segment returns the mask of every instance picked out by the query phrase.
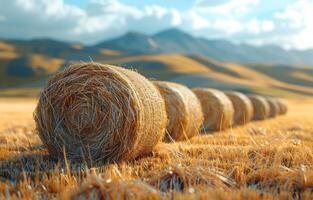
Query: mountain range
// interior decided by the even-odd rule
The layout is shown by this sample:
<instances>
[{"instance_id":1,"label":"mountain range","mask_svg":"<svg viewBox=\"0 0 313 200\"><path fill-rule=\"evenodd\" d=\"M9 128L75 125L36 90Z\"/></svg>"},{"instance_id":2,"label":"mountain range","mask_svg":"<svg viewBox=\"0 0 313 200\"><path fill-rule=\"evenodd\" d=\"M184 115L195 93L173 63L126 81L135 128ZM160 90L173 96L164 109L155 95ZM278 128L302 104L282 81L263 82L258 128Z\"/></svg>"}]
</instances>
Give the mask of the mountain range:
<instances>
[{"instance_id":1,"label":"mountain range","mask_svg":"<svg viewBox=\"0 0 313 200\"><path fill-rule=\"evenodd\" d=\"M300 51L294 50L288 51L276 46L268 46L256 47L244 44L236 44L223 40L209 40L201 38L197 38L177 29L169 29L151 36L136 32L130 32L114 39L104 41L92 46L86 46L81 44L58 41L50 39L18 40L0 40L0 96L36 96L47 80L51 75L63 69L73 62L90 61L112 64L123 67L134 69L151 79L172 81L184 84L190 87L212 87L223 90L235 90L247 93L258 93L275 96L296 97L313 96L313 50Z\"/></svg>"},{"instance_id":2,"label":"mountain range","mask_svg":"<svg viewBox=\"0 0 313 200\"><path fill-rule=\"evenodd\" d=\"M4 42L18 46L29 52L38 52L46 55L57 56L64 54L71 56L69 59L84 59L89 56L97 56L98 50L101 49L108 49L121 52L128 55L151 54L163 54L176 53L192 55L201 55L209 57L218 61L248 64L254 63L285 65L298 65L313 66L313 49L303 50L286 50L278 46L270 45L256 47L251 45L243 44L236 44L226 40L211 40L202 38L198 38L191 35L178 29L173 28L165 30L153 35L148 35L141 33L132 31L113 39L104 41L92 46L78 45L84 48L78 49L72 44L65 42L57 41L49 39L38 39L26 41L18 40L5 40Z\"/></svg>"},{"instance_id":3,"label":"mountain range","mask_svg":"<svg viewBox=\"0 0 313 200\"><path fill-rule=\"evenodd\" d=\"M159 54L178 53L207 56L216 60L224 62L247 63L268 63L282 65L313 65L313 49L306 50L302 51L298 50L286 50L278 46L270 45L262 46L258 47L245 44L235 44L226 40L210 40L202 38L198 38L191 35L178 29L168 29L151 36L136 32L129 32L117 38L99 43L94 47L105 48L125 52L132 54Z\"/></svg>"}]
</instances>

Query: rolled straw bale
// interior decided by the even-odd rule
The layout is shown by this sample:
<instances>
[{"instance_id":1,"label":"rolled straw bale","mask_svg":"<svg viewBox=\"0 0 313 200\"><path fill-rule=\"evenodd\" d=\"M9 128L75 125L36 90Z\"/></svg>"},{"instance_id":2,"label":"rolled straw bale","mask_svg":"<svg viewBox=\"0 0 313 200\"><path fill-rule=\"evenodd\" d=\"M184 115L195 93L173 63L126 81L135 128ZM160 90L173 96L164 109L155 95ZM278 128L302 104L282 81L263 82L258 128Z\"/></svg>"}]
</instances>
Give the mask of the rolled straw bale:
<instances>
[{"instance_id":1,"label":"rolled straw bale","mask_svg":"<svg viewBox=\"0 0 313 200\"><path fill-rule=\"evenodd\" d=\"M93 162L112 162L132 159L140 155L150 152L152 149L164 136L167 120L164 100L155 86L149 81L138 73L128 70L113 66L94 63L80 63L71 66L51 78L41 94L34 115L37 131L43 143L46 145L51 156L55 158L62 158L64 151L71 160L82 161L93 164Z\"/></svg>"},{"instance_id":2,"label":"rolled straw bale","mask_svg":"<svg viewBox=\"0 0 313 200\"><path fill-rule=\"evenodd\" d=\"M250 100L253 106L254 113L253 114L253 120L263 120L268 118L269 116L270 108L269 104L264 97L257 95L251 95L247 97L250 99Z\"/></svg>"},{"instance_id":3,"label":"rolled straw bale","mask_svg":"<svg viewBox=\"0 0 313 200\"><path fill-rule=\"evenodd\" d=\"M206 88L194 88L193 91L197 96L199 99L201 103L204 116L203 131L205 132L212 131L216 131L223 130L230 127L233 123L234 109L232 103L228 97L222 92L214 89Z\"/></svg>"},{"instance_id":4,"label":"rolled straw bale","mask_svg":"<svg viewBox=\"0 0 313 200\"><path fill-rule=\"evenodd\" d=\"M250 121L251 121L253 114L253 106L251 102L248 97L243 94L238 92L231 91L229 92L225 92L226 96L230 99L233 105L234 109L234 125L242 125L247 123Z\"/></svg>"},{"instance_id":5,"label":"rolled straw bale","mask_svg":"<svg viewBox=\"0 0 313 200\"><path fill-rule=\"evenodd\" d=\"M286 100L280 98L276 98L277 101L279 106L279 115L285 115L288 111L288 104Z\"/></svg>"},{"instance_id":6,"label":"rolled straw bale","mask_svg":"<svg viewBox=\"0 0 313 200\"><path fill-rule=\"evenodd\" d=\"M266 99L269 105L269 117L271 118L275 117L279 114L280 110L280 106L278 102L275 98L269 97L266 98Z\"/></svg>"},{"instance_id":7,"label":"rolled straw bale","mask_svg":"<svg viewBox=\"0 0 313 200\"><path fill-rule=\"evenodd\" d=\"M167 133L164 139L166 141L170 141L175 140L177 141L186 140L198 134L201 126L203 122L203 115L201 106L200 102L195 94L189 89L185 86L176 83L161 81L155 81L154 83L159 90L165 101L166 108L167 114L169 121L167 127Z\"/></svg>"}]
</instances>

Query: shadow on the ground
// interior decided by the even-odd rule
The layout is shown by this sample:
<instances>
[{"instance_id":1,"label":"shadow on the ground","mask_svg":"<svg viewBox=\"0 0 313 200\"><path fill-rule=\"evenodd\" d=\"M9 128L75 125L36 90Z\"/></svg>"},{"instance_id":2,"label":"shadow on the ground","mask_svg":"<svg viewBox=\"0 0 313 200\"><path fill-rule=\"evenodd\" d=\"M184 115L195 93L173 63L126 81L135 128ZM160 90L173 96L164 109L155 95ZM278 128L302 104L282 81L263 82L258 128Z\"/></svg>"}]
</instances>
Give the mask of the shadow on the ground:
<instances>
[{"instance_id":1,"label":"shadow on the ground","mask_svg":"<svg viewBox=\"0 0 313 200\"><path fill-rule=\"evenodd\" d=\"M69 172L72 174L81 174L86 172L91 168L102 168L115 163L111 163L99 162L90 164L85 162L77 162L62 158L58 159L55 159L49 155L47 149L42 145L34 145L27 148L27 150L19 149L15 149L12 151L18 151L21 153L19 155L10 157L0 160L0 181L7 181L16 182L26 177L34 179L46 175L61 174L65 174ZM154 155L148 153L147 155L143 155L132 161L126 163L133 164L137 161Z\"/></svg>"}]
</instances>

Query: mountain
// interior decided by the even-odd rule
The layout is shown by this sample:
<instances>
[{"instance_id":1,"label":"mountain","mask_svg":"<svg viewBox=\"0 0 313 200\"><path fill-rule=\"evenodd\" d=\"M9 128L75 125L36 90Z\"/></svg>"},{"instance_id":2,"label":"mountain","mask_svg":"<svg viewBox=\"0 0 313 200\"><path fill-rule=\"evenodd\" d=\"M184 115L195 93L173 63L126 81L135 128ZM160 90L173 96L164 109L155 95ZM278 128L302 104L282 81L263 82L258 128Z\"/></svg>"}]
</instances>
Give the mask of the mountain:
<instances>
[{"instance_id":1,"label":"mountain","mask_svg":"<svg viewBox=\"0 0 313 200\"><path fill-rule=\"evenodd\" d=\"M303 51L297 50L286 50L278 46L270 45L258 47L245 44L235 44L225 40L210 40L202 38L198 38L191 35L178 29L168 29L153 35L147 35L136 32L130 32L120 37L108 41L104 41L94 46L97 48L106 48L121 51L130 54L149 54L180 53L196 55L202 55L210 57L219 61L228 62L232 62L248 64L255 63L267 63L287 65L313 65L313 50L307 50Z\"/></svg>"},{"instance_id":2,"label":"mountain","mask_svg":"<svg viewBox=\"0 0 313 200\"><path fill-rule=\"evenodd\" d=\"M161 53L157 42L151 37L141 33L135 32L129 32L124 35L118 38L107 41L102 42L94 46L94 47L99 48L103 48L112 49L118 51L122 51L126 53L134 54L153 53Z\"/></svg>"},{"instance_id":3,"label":"mountain","mask_svg":"<svg viewBox=\"0 0 313 200\"><path fill-rule=\"evenodd\" d=\"M128 68L134 69L151 79L166 80L185 84L190 87L202 86L207 87L212 87L223 90L235 90L247 93L257 93L276 96L293 97L313 96L313 68L309 66L313 64L313 50L301 51L293 50L287 51L279 47L270 45L258 47L245 44L235 44L225 40L210 40L195 37L177 29L169 29L153 35L148 35L137 32L130 32L117 38L99 43L93 46L86 46L82 44L71 43L49 39L21 40L0 40L0 96L38 95L39 91L51 75L63 69L73 62L92 61L111 64Z\"/></svg>"},{"instance_id":4,"label":"mountain","mask_svg":"<svg viewBox=\"0 0 313 200\"><path fill-rule=\"evenodd\" d=\"M185 32L178 29L172 28L160 32L153 35L147 35L139 32L131 31L119 37L101 42L93 46L85 46L81 44L71 44L66 42L47 39L38 39L26 41L20 40L5 40L1 42L15 47L17 53L25 55L31 53L42 54L46 56L61 58L68 60L84 60L97 59L110 54L122 53L123 55L158 54L163 54L176 53L192 55L199 55L206 56L221 62L229 62L245 64L254 64L259 63L264 64L287 65L313 66L313 49L303 51L297 50L286 50L280 47L272 45L262 46L258 47L246 44L235 44L226 40L211 40L195 37ZM4 53L0 44L0 53Z\"/></svg>"},{"instance_id":5,"label":"mountain","mask_svg":"<svg viewBox=\"0 0 313 200\"><path fill-rule=\"evenodd\" d=\"M201 48L199 48L201 45L198 40L193 37L190 35L177 29L169 29L162 32L156 34L152 36L153 40L157 42L158 43L162 53L188 53L197 54L202 53L202 52Z\"/></svg>"}]
</instances>

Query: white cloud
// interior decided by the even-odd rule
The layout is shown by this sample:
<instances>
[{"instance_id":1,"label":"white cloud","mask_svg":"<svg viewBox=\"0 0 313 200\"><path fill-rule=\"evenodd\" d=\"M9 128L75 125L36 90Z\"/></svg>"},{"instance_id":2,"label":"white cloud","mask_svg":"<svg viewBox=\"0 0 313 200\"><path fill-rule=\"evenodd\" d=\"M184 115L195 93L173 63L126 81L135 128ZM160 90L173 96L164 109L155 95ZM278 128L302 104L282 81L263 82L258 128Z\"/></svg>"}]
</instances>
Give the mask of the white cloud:
<instances>
[{"instance_id":1,"label":"white cloud","mask_svg":"<svg viewBox=\"0 0 313 200\"><path fill-rule=\"evenodd\" d=\"M269 20L263 20L261 24L261 28L263 32L268 32L274 30L275 26L274 22Z\"/></svg>"},{"instance_id":2,"label":"white cloud","mask_svg":"<svg viewBox=\"0 0 313 200\"><path fill-rule=\"evenodd\" d=\"M195 1L195 5L196 7L211 6L215 6L223 4L229 1L230 0L197 0Z\"/></svg>"},{"instance_id":3,"label":"white cloud","mask_svg":"<svg viewBox=\"0 0 313 200\"><path fill-rule=\"evenodd\" d=\"M84 16L84 12L77 7L64 4L62 0L49 1L43 0L18 0L14 1L8 0L0 1L0 13L7 19L1 23L0 32L0 37L26 38L35 37L52 37L56 38L65 39L69 38L71 34L71 30L78 25L78 20Z\"/></svg>"},{"instance_id":4,"label":"white cloud","mask_svg":"<svg viewBox=\"0 0 313 200\"><path fill-rule=\"evenodd\" d=\"M67 4L62 0L0 0L0 7L1 19L0 37L5 37L22 38L26 39L38 37L47 37L64 40L77 40L86 43L92 43L107 38L116 36L131 29L147 30L155 31L161 28L168 28L173 24L178 25L183 23L179 12L173 9L172 10L156 5L149 5L141 9L128 5L122 3L118 0L90 0L85 9L79 7L74 5Z\"/></svg>"},{"instance_id":5,"label":"white cloud","mask_svg":"<svg viewBox=\"0 0 313 200\"><path fill-rule=\"evenodd\" d=\"M165 16L169 12L168 9L165 8L157 5L152 5L148 6L145 6L145 7L144 11L145 15L150 16L155 16L159 19L160 19Z\"/></svg>"},{"instance_id":6,"label":"white cloud","mask_svg":"<svg viewBox=\"0 0 313 200\"><path fill-rule=\"evenodd\" d=\"M229 0L228 2L224 1L223 2L225 3L212 6L204 6L200 4L200 6L196 4L197 5L193 8L197 11L203 13L208 13L222 15L225 17L226 16L238 16L243 15L250 11L251 11L252 8L259 4L259 0Z\"/></svg>"},{"instance_id":7,"label":"white cloud","mask_svg":"<svg viewBox=\"0 0 313 200\"><path fill-rule=\"evenodd\" d=\"M118 1L112 0L91 0L88 5L86 10L81 18L78 19L78 25L74 28L73 34L80 35L92 35L94 34L115 31L121 31L127 27L127 19L131 18L134 19L139 19L143 17L143 12L136 8L129 6L123 4ZM148 14L152 15L156 8L154 7L150 9L147 9Z\"/></svg>"},{"instance_id":8,"label":"white cloud","mask_svg":"<svg viewBox=\"0 0 313 200\"><path fill-rule=\"evenodd\" d=\"M90 1L87 7L87 12L88 16L95 15L115 15L120 14L120 17L131 16L129 17L138 18L144 17L142 11L137 8L123 4L117 0L90 0ZM153 10L154 6L150 9Z\"/></svg>"},{"instance_id":9,"label":"white cloud","mask_svg":"<svg viewBox=\"0 0 313 200\"><path fill-rule=\"evenodd\" d=\"M239 33L248 34L252 34L257 35L266 32L272 31L275 27L274 22L267 20L261 20L256 18L250 19L249 15L255 10L260 3L260 0L234 0L222 1L222 3L217 4L215 3L211 4L211 2L207 0L201 0L194 6L193 11L196 15L200 16L200 15L204 16L203 18L207 23L202 26L198 26L198 29L209 28L210 30L217 31L222 35L224 35L228 37ZM196 21L201 21L199 20L193 20Z\"/></svg>"},{"instance_id":10,"label":"white cloud","mask_svg":"<svg viewBox=\"0 0 313 200\"><path fill-rule=\"evenodd\" d=\"M75 6L64 4L63 0L56 0L52 2L51 1L39 0L17 0L16 3L16 8L18 8L26 13L34 13L38 14L40 12L42 13L42 17L50 17L55 19L59 19L64 18L71 16L79 16L83 14L82 10Z\"/></svg>"},{"instance_id":11,"label":"white cloud","mask_svg":"<svg viewBox=\"0 0 313 200\"><path fill-rule=\"evenodd\" d=\"M140 9L136 7L122 3L118 0L90 0L85 9L72 5L67 4L62 0L12 0L14 1L5 0L7 3L0 2L0 13L4 12L4 16L9 19L7 23L3 25L0 31L0 36L9 37L22 37L26 39L37 37L49 37L64 40L77 40L86 43L93 43L106 38L115 37L129 30L134 30L152 33L173 26L177 26L184 29L200 30L209 27L209 21L196 12L189 10L184 13L174 8L169 9L158 5L148 5ZM17 24L13 28L12 24Z\"/></svg>"},{"instance_id":12,"label":"white cloud","mask_svg":"<svg viewBox=\"0 0 313 200\"><path fill-rule=\"evenodd\" d=\"M193 29L197 30L209 27L209 21L195 12L193 11L189 11L186 16L188 21L189 19L191 23L191 24L193 28Z\"/></svg>"},{"instance_id":13,"label":"white cloud","mask_svg":"<svg viewBox=\"0 0 313 200\"><path fill-rule=\"evenodd\" d=\"M171 24L174 26L176 26L181 25L182 21L182 17L180 13L177 9L173 9L171 10L172 18Z\"/></svg>"},{"instance_id":14,"label":"white cloud","mask_svg":"<svg viewBox=\"0 0 313 200\"><path fill-rule=\"evenodd\" d=\"M291 28L301 28L299 27L303 26L304 18L303 13L299 11L301 10L299 8L304 6L299 6L304 3L300 1L299 2L301 3L296 3L296 7L295 5L289 5L283 12L279 12L275 13L274 17L277 19L281 20L285 20L288 21L288 26Z\"/></svg>"},{"instance_id":15,"label":"white cloud","mask_svg":"<svg viewBox=\"0 0 313 200\"><path fill-rule=\"evenodd\" d=\"M313 25L312 21L313 17L313 1L309 0L299 0L291 3L287 6L285 10L281 12L278 12L273 16L282 23L286 23L286 32L293 33L288 35L288 39L287 42L288 46L297 47L295 48L303 49L313 47Z\"/></svg>"},{"instance_id":16,"label":"white cloud","mask_svg":"<svg viewBox=\"0 0 313 200\"><path fill-rule=\"evenodd\" d=\"M274 22L267 20L263 20L253 19L246 21L241 21L233 19L216 19L218 20L213 20L209 27L210 29L219 31L220 32L224 34L228 37L233 35L236 34L240 34L249 35L247 34L257 35L264 34L262 33L273 31L275 27L275 26Z\"/></svg>"},{"instance_id":17,"label":"white cloud","mask_svg":"<svg viewBox=\"0 0 313 200\"><path fill-rule=\"evenodd\" d=\"M274 33L278 27L276 26L276 22L273 20L271 15L268 15L267 18L261 17L259 15L259 7L264 7L264 1L256 0L234 0L222 1L222 3L212 3L208 0L199 0L192 9L195 13L203 17L208 23L206 26L199 27L199 31L201 31L202 35L209 33L215 37L227 38L237 42L252 42L257 40L257 43L262 43L262 41L268 40L268 35ZM268 3L266 6L269 7Z\"/></svg>"},{"instance_id":18,"label":"white cloud","mask_svg":"<svg viewBox=\"0 0 313 200\"><path fill-rule=\"evenodd\" d=\"M146 4L139 8L129 4L122 3L122 0L89 0L88 4L83 8L70 4L65 3L64 0L0 0L0 37L11 38L21 38L25 39L41 37L46 37L64 40L74 40L89 44L97 42L101 40L118 36L130 30L135 30L147 33L153 33L174 26L186 30L198 36L226 38L239 42L264 43L274 43L283 46L302 48L313 47L313 23L311 23L313 16L313 0L304 0L290 1L290 5L282 7L280 4L280 10L285 7L285 10L275 13L271 6L271 1L249 0L196 0L193 6L189 9L181 10L174 8L166 7L155 4L150 5ZM269 9L264 12L260 9L265 7Z\"/></svg>"},{"instance_id":19,"label":"white cloud","mask_svg":"<svg viewBox=\"0 0 313 200\"><path fill-rule=\"evenodd\" d=\"M275 27L274 23L272 21L266 20L262 20L252 19L246 23L246 27L245 27L248 32L255 34L259 34L263 32L267 32L272 31Z\"/></svg>"},{"instance_id":20,"label":"white cloud","mask_svg":"<svg viewBox=\"0 0 313 200\"><path fill-rule=\"evenodd\" d=\"M212 24L211 28L216 29L226 34L226 35L230 35L241 31L243 30L243 26L242 25L239 21L231 19L216 19L218 20L214 20L214 22Z\"/></svg>"}]
</instances>

